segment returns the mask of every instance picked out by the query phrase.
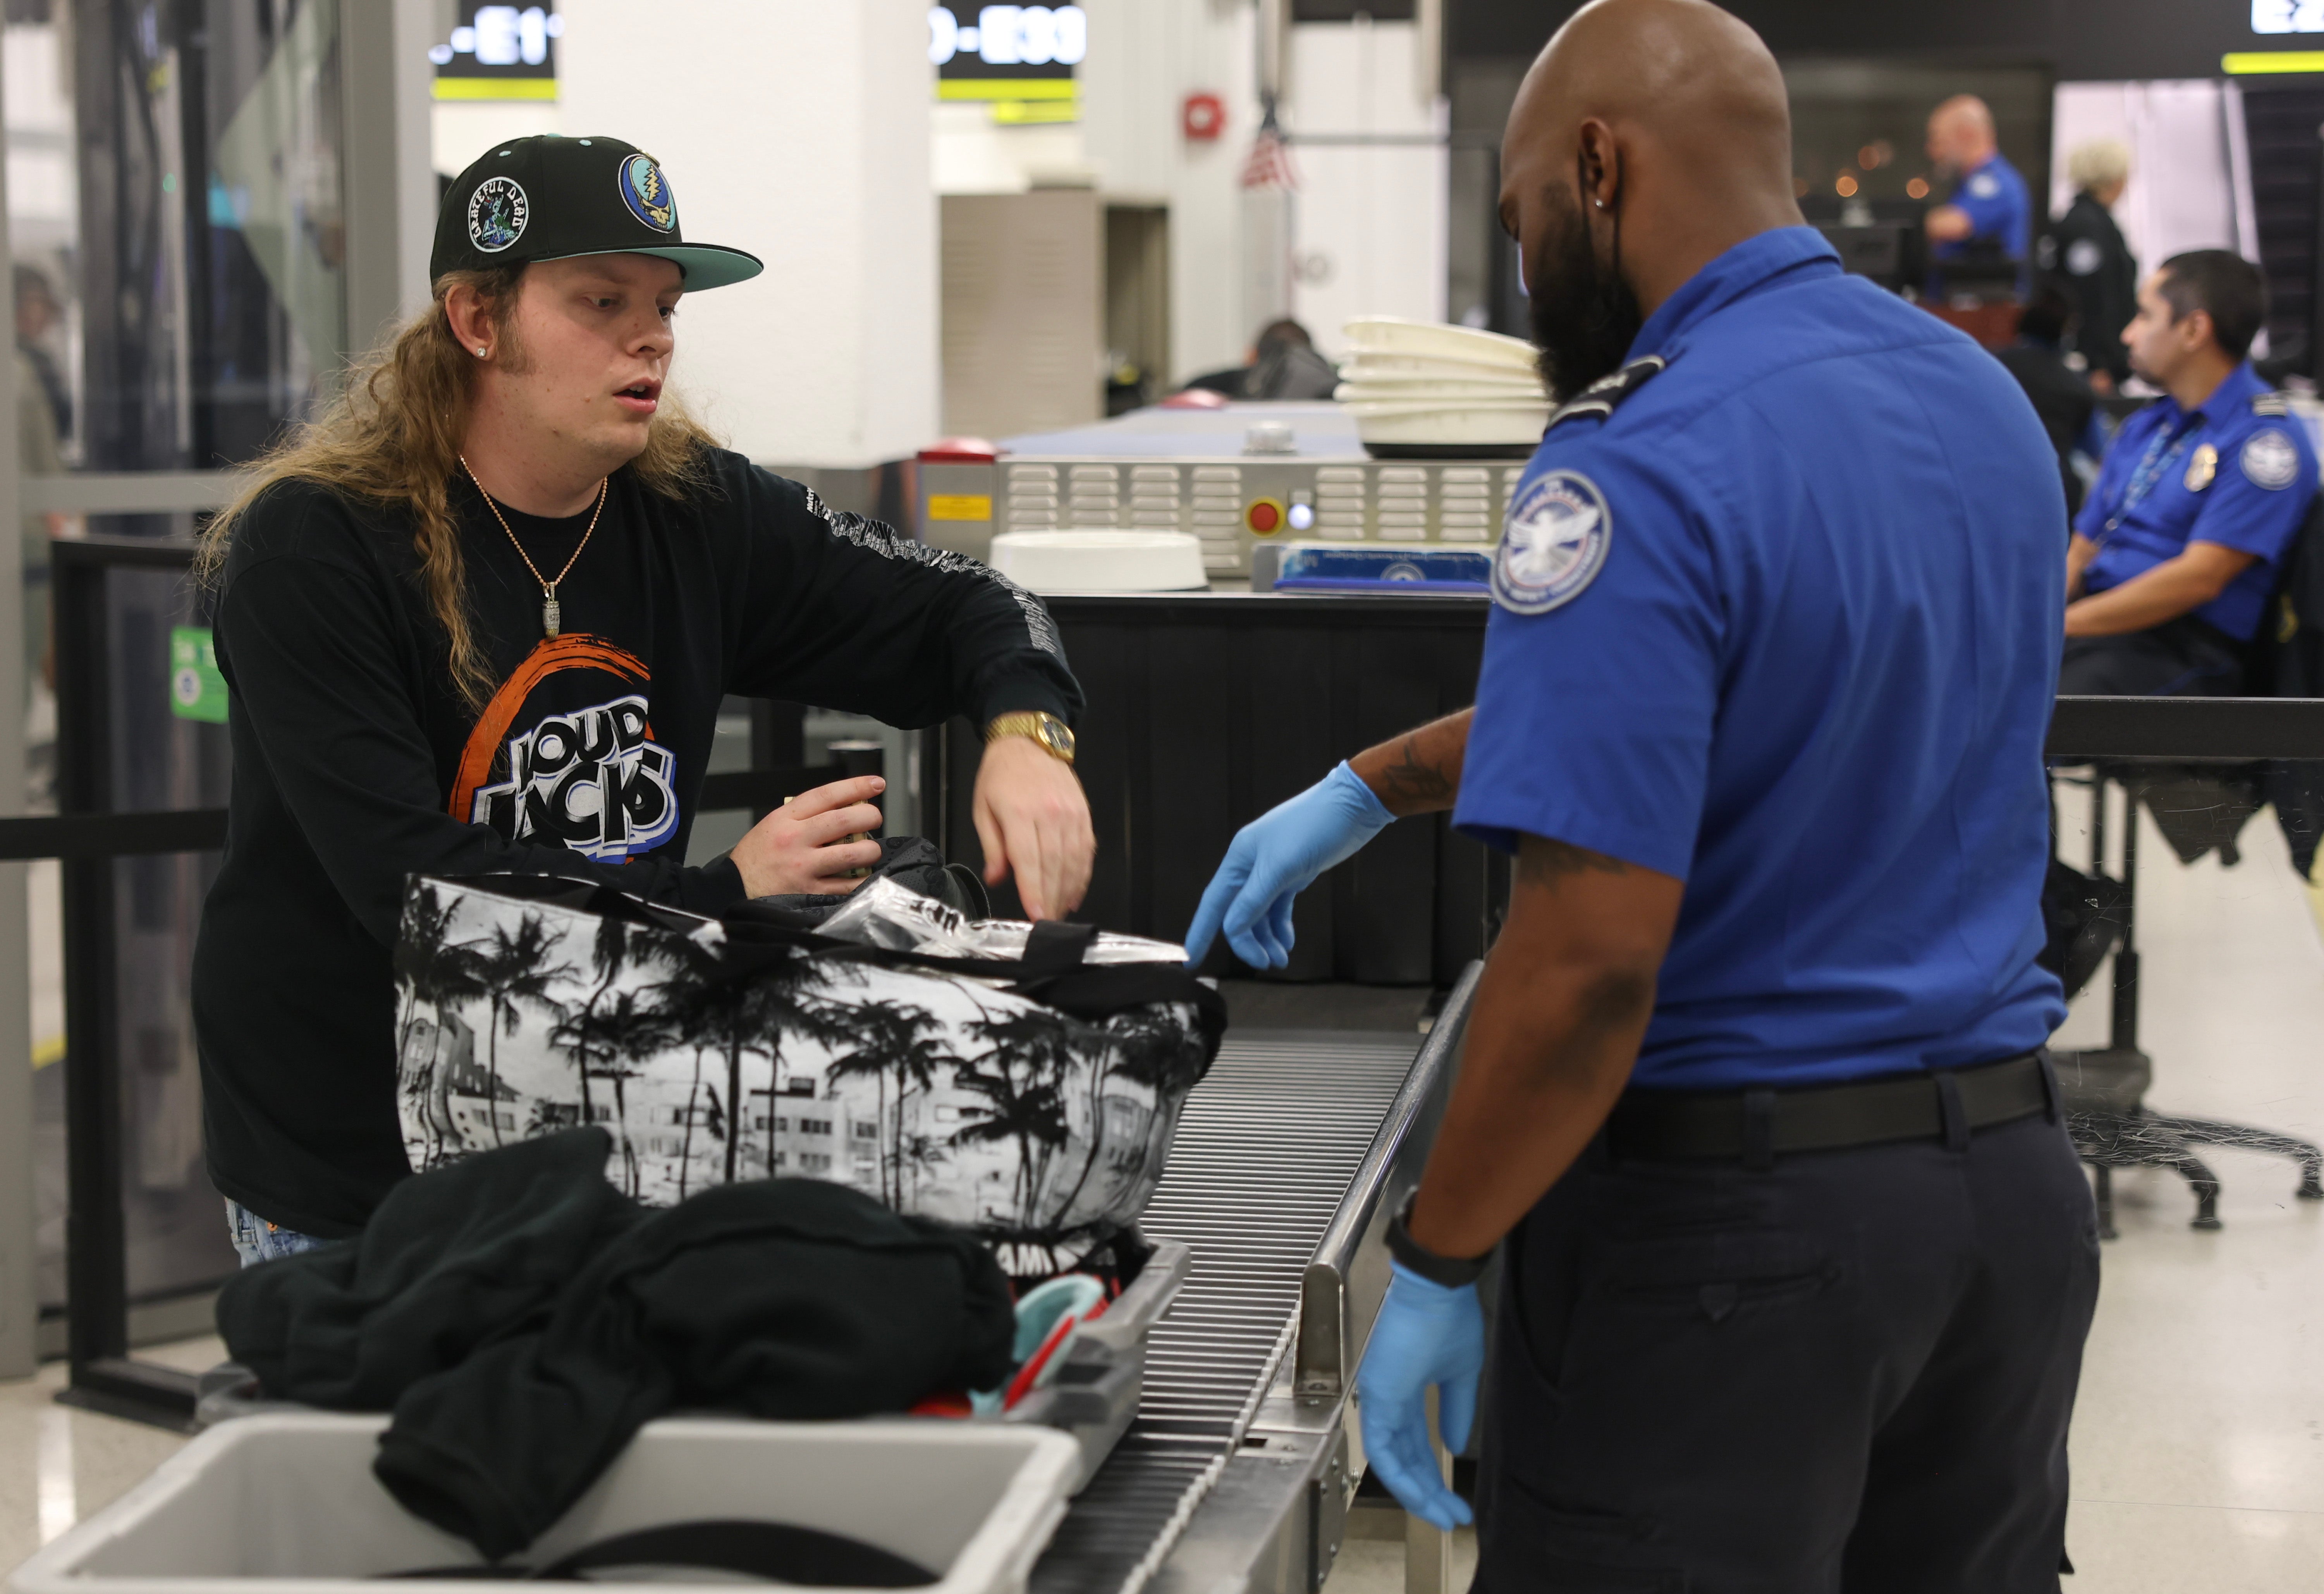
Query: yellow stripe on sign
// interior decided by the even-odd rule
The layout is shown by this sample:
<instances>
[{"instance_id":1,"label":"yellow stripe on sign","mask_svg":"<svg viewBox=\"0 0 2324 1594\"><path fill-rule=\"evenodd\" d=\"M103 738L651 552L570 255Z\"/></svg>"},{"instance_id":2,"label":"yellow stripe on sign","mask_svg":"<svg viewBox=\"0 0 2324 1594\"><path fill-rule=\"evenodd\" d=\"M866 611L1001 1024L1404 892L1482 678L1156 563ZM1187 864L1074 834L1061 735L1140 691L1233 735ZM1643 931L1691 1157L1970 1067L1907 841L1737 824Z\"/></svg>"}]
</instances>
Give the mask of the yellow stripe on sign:
<instances>
[{"instance_id":1,"label":"yellow stripe on sign","mask_svg":"<svg viewBox=\"0 0 2324 1594\"><path fill-rule=\"evenodd\" d=\"M991 108L991 119L995 124L1006 125L1068 123L1078 121L1078 100L1028 102L1010 100L993 102Z\"/></svg>"},{"instance_id":2,"label":"yellow stripe on sign","mask_svg":"<svg viewBox=\"0 0 2324 1594\"><path fill-rule=\"evenodd\" d=\"M927 518L932 521L987 521L992 518L992 499L991 494L931 494L927 501Z\"/></svg>"},{"instance_id":3,"label":"yellow stripe on sign","mask_svg":"<svg viewBox=\"0 0 2324 1594\"><path fill-rule=\"evenodd\" d=\"M433 97L439 100L555 101L558 97L558 84L554 78L438 78L433 82Z\"/></svg>"},{"instance_id":4,"label":"yellow stripe on sign","mask_svg":"<svg viewBox=\"0 0 2324 1594\"><path fill-rule=\"evenodd\" d=\"M936 97L945 101L1072 99L1076 97L1077 82L1070 78L940 78L936 80Z\"/></svg>"},{"instance_id":5,"label":"yellow stripe on sign","mask_svg":"<svg viewBox=\"0 0 2324 1594\"><path fill-rule=\"evenodd\" d=\"M2221 62L2223 71L2229 75L2288 74L2324 73L2324 51L2263 51L2230 52L2223 55Z\"/></svg>"}]
</instances>

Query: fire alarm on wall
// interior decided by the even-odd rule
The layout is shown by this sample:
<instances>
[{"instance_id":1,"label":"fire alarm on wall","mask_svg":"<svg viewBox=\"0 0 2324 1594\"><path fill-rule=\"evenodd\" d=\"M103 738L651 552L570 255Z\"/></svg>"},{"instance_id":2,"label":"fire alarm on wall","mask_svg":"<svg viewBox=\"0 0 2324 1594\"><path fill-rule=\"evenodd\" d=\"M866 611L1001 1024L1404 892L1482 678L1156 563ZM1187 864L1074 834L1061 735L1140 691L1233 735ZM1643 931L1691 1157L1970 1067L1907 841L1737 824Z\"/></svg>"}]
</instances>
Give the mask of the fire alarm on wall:
<instances>
[{"instance_id":1,"label":"fire alarm on wall","mask_svg":"<svg viewBox=\"0 0 2324 1594\"><path fill-rule=\"evenodd\" d=\"M1217 95L1206 92L1198 92L1187 95L1182 106L1182 131L1186 140L1205 142L1215 141L1223 132L1226 117L1222 102Z\"/></svg>"}]
</instances>

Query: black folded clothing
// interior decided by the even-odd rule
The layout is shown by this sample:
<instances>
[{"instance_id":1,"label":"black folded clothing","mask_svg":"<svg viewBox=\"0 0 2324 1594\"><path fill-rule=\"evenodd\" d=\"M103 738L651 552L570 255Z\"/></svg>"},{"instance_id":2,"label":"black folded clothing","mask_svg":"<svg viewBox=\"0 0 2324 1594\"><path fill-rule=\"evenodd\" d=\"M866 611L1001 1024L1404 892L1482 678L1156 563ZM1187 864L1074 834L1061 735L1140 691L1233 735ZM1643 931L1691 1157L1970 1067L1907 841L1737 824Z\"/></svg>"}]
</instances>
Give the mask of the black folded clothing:
<instances>
[{"instance_id":1,"label":"black folded clothing","mask_svg":"<svg viewBox=\"0 0 2324 1594\"><path fill-rule=\"evenodd\" d=\"M269 1396L339 1408L394 1410L374 1470L408 1509L498 1557L522 1548L567 1508L650 1417L681 1406L799 1420L902 1411L935 1391L996 1387L1008 1373L1015 1316L1006 1278L972 1235L890 1211L837 1184L798 1178L718 1186L670 1210L645 1210L612 1189L603 1175L612 1141L602 1129L584 1129L479 1155L396 1186L358 1239L262 1266L230 1280L219 1301L219 1328L234 1358L254 1369Z\"/></svg>"}]
</instances>

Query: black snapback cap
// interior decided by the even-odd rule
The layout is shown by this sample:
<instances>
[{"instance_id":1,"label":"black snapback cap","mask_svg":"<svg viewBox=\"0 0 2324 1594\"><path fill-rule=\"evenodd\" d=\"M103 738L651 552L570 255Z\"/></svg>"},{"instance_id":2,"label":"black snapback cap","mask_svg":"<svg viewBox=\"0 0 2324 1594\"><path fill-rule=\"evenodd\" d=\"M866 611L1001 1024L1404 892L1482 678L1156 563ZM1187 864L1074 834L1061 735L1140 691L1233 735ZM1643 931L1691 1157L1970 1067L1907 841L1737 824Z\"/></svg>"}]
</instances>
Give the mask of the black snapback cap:
<instances>
[{"instance_id":1,"label":"black snapback cap","mask_svg":"<svg viewBox=\"0 0 2324 1594\"><path fill-rule=\"evenodd\" d=\"M604 253L641 253L670 260L684 271L686 291L697 291L748 280L764 270L760 259L739 249L684 242L669 180L656 159L617 139L540 134L497 144L462 172L443 198L429 265L431 281L455 270L481 270Z\"/></svg>"}]
</instances>

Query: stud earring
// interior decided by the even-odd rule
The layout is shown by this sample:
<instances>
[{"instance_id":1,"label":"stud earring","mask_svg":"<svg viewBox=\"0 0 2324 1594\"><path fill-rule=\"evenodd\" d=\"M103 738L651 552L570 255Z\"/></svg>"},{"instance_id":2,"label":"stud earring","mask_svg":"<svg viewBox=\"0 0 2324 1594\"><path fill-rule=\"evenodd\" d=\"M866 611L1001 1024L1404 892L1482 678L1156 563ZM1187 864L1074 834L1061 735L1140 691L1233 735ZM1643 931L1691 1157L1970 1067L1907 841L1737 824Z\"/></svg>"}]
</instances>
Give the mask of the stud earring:
<instances>
[{"instance_id":1,"label":"stud earring","mask_svg":"<svg viewBox=\"0 0 2324 1594\"><path fill-rule=\"evenodd\" d=\"M485 357L487 354L487 348L484 346L478 346L475 350L476 355L481 358Z\"/></svg>"}]
</instances>

